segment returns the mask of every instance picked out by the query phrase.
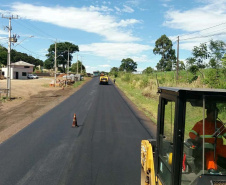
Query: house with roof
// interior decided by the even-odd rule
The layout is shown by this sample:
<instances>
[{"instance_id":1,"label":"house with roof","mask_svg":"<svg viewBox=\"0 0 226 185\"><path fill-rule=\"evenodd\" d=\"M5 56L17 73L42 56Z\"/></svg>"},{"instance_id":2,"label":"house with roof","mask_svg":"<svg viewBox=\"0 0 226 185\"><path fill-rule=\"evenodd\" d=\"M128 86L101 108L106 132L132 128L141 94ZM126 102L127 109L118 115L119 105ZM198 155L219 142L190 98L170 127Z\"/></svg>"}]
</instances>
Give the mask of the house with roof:
<instances>
[{"instance_id":1,"label":"house with roof","mask_svg":"<svg viewBox=\"0 0 226 185\"><path fill-rule=\"evenodd\" d=\"M35 65L22 61L17 61L19 62L11 63L11 79L27 79L27 75L33 72L33 69ZM3 67L5 68L2 68L2 72L5 78L6 76L6 79L8 75L7 72L7 67Z\"/></svg>"}]
</instances>

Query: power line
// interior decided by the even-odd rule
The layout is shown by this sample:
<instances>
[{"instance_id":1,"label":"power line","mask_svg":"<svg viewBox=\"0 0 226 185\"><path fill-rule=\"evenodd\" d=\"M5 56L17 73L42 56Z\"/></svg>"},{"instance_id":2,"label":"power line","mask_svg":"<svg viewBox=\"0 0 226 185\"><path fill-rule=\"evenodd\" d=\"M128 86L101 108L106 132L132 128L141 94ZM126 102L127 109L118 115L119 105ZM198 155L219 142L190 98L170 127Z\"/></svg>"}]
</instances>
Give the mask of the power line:
<instances>
[{"instance_id":1,"label":"power line","mask_svg":"<svg viewBox=\"0 0 226 185\"><path fill-rule=\"evenodd\" d=\"M191 37L186 39L181 39L181 41L192 39L198 38L202 38L215 36L220 35L225 35L226 33L226 32L222 32L222 33L215 34L202 36Z\"/></svg>"},{"instance_id":2,"label":"power line","mask_svg":"<svg viewBox=\"0 0 226 185\"><path fill-rule=\"evenodd\" d=\"M32 31L33 34L35 32L36 34L41 36L45 39L49 39L56 40L54 37L49 34L45 32L39 28L36 27L30 23L29 24L28 26L28 22L19 20L19 24L18 22L17 24L23 27L24 29L24 27L29 30ZM52 38L46 38L46 36L50 37Z\"/></svg>"},{"instance_id":3,"label":"power line","mask_svg":"<svg viewBox=\"0 0 226 185\"><path fill-rule=\"evenodd\" d=\"M182 35L180 35L180 37L193 34L199 32L213 28L218 26L226 24L226 22L223 22L223 23L209 27L201 30L190 33Z\"/></svg>"},{"instance_id":4,"label":"power line","mask_svg":"<svg viewBox=\"0 0 226 185\"><path fill-rule=\"evenodd\" d=\"M31 51L24 47L20 45L17 46L19 46L31 53L35 54L36 56L43 57L43 55L40 55L36 53Z\"/></svg>"},{"instance_id":5,"label":"power line","mask_svg":"<svg viewBox=\"0 0 226 185\"><path fill-rule=\"evenodd\" d=\"M40 31L42 33L50 37L54 38L53 36L46 32L42 30L38 27L34 25L30 22L26 22L24 23L28 24L35 29ZM53 39L55 40L57 39Z\"/></svg>"}]
</instances>

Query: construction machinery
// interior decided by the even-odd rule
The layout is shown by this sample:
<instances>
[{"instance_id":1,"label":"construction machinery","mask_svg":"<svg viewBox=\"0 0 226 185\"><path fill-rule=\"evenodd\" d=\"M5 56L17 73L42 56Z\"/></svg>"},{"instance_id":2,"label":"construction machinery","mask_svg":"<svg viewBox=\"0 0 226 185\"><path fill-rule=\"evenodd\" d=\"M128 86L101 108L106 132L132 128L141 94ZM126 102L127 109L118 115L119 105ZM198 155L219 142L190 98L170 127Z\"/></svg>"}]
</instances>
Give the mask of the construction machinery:
<instances>
[{"instance_id":1,"label":"construction machinery","mask_svg":"<svg viewBox=\"0 0 226 185\"><path fill-rule=\"evenodd\" d=\"M103 73L100 74L100 79L99 84L108 84L108 76Z\"/></svg>"},{"instance_id":2,"label":"construction machinery","mask_svg":"<svg viewBox=\"0 0 226 185\"><path fill-rule=\"evenodd\" d=\"M157 125L157 133L155 139L143 140L141 142L141 185L226 185L226 144L225 135L226 131L225 127L226 119L226 90L218 89L196 89L184 88L158 87L159 99ZM206 121L206 110L210 108L216 110L214 116L216 118L214 123L215 129L212 134L207 134ZM201 128L200 129L203 134L199 135L199 139L191 139L189 135L195 124L200 121L203 120L200 122ZM212 153L213 155L214 164L216 164L217 169L207 169L206 161L208 152ZM211 138L215 141L209 143L206 141ZM220 123L222 126L217 125L216 123Z\"/></svg>"}]
</instances>

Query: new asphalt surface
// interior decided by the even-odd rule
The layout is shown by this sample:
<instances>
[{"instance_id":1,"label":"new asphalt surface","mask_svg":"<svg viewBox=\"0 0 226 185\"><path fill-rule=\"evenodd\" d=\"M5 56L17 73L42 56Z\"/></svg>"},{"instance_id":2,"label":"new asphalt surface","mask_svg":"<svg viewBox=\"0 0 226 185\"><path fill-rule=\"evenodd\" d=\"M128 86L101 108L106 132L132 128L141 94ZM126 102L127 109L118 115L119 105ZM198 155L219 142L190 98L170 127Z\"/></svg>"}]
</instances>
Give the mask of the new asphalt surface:
<instances>
[{"instance_id":1,"label":"new asphalt surface","mask_svg":"<svg viewBox=\"0 0 226 185\"><path fill-rule=\"evenodd\" d=\"M45 114L15 135L0 145L0 185L107 185L136 185L140 184L140 143L142 139L152 138L150 131L137 113L121 95L113 83L111 82L107 85L99 85L99 79L96 77L86 84L77 92L60 104ZM73 114L77 114L78 128L72 128Z\"/></svg>"}]
</instances>

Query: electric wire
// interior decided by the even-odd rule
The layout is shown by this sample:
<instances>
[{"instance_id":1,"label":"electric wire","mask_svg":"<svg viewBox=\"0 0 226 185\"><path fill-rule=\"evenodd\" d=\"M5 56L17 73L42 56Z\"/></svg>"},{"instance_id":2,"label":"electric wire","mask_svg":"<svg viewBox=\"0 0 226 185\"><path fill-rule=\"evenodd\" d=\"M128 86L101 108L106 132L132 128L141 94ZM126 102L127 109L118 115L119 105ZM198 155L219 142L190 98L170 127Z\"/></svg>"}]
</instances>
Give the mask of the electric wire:
<instances>
[{"instance_id":1,"label":"electric wire","mask_svg":"<svg viewBox=\"0 0 226 185\"><path fill-rule=\"evenodd\" d=\"M31 53L35 54L36 56L43 57L43 56L36 53L32 51L31 51L24 47L20 45L17 46L19 46Z\"/></svg>"},{"instance_id":2,"label":"electric wire","mask_svg":"<svg viewBox=\"0 0 226 185\"><path fill-rule=\"evenodd\" d=\"M199 33L206 30L216 27L226 24L226 22L222 22L224 23L221 23L217 25L212 26L201 30L190 33L186 34L179 35L182 37L183 36L190 35L195 33Z\"/></svg>"},{"instance_id":3,"label":"electric wire","mask_svg":"<svg viewBox=\"0 0 226 185\"><path fill-rule=\"evenodd\" d=\"M42 33L49 37L54 38L53 36L46 32L34 25L30 22L25 21L26 24L28 24L35 29L40 31ZM55 38L54 40L56 40Z\"/></svg>"},{"instance_id":4,"label":"electric wire","mask_svg":"<svg viewBox=\"0 0 226 185\"><path fill-rule=\"evenodd\" d=\"M222 32L222 33L215 34L202 36L197 36L184 39L180 39L180 41L189 40L199 38L203 38L215 36L220 35L225 35L226 33L226 32Z\"/></svg>"}]
</instances>

